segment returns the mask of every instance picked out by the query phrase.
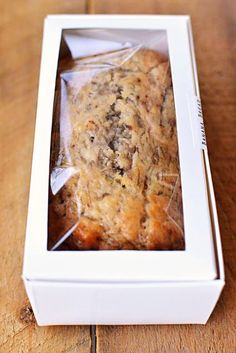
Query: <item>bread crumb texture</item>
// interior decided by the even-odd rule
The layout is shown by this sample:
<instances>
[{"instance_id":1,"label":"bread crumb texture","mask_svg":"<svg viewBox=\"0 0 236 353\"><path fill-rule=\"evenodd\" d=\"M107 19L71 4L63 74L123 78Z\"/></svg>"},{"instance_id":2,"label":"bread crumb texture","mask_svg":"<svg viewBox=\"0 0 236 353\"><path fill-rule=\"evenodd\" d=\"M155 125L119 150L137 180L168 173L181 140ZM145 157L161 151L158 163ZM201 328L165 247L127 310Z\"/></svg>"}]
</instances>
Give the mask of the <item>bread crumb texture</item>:
<instances>
[{"instance_id":1,"label":"bread crumb texture","mask_svg":"<svg viewBox=\"0 0 236 353\"><path fill-rule=\"evenodd\" d=\"M74 166L75 172L55 196L50 195L49 208L49 243L53 244L69 229L78 222L77 227L60 249L101 250L123 249L144 250L184 250L182 202L174 101L169 62L155 51L147 49L140 49L129 56L130 50L121 51L117 54L109 54L75 61L66 67L65 63L59 75L60 86L54 120L59 122L59 132L54 134L57 138L57 142L52 142L52 152L51 156L52 168L65 168ZM56 152L56 162L52 161Z\"/></svg>"}]
</instances>

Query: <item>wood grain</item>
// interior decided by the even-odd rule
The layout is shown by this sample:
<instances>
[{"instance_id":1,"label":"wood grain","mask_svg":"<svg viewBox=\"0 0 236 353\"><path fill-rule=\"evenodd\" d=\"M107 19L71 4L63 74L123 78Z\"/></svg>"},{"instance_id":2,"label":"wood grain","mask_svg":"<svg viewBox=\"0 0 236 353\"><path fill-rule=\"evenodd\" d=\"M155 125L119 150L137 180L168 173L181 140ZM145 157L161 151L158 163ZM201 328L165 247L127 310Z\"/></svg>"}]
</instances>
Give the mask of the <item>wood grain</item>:
<instances>
[{"instance_id":1,"label":"wood grain","mask_svg":"<svg viewBox=\"0 0 236 353\"><path fill-rule=\"evenodd\" d=\"M0 198L1 202L0 225L1 242L0 251L1 264L0 269L1 286L0 305L0 352L8 353L47 352L45 353L62 352L75 353L79 352L86 353L91 352L90 327L59 327L41 328L36 325L24 290L21 278L25 227L29 185L37 93L37 89L40 59L43 19L47 13L74 12L84 12L85 6L84 1L29 1L21 0L19 1L1 1L0 6L1 19L0 28L0 80L1 84L0 97L0 149L1 153L0 164Z\"/></svg>"},{"instance_id":2,"label":"wood grain","mask_svg":"<svg viewBox=\"0 0 236 353\"><path fill-rule=\"evenodd\" d=\"M164 14L191 14L203 108L208 146L218 208L222 237L227 284L220 300L214 312L206 326L193 326L189 325L179 326L97 326L97 352L122 353L194 353L236 353L236 347L236 210L236 72L236 16L236 2L232 0L207 0L167 0L163 1L151 0L140 1L130 0L123 1L117 0L111 1L101 0L95 3L95 13L141 13Z\"/></svg>"}]
</instances>

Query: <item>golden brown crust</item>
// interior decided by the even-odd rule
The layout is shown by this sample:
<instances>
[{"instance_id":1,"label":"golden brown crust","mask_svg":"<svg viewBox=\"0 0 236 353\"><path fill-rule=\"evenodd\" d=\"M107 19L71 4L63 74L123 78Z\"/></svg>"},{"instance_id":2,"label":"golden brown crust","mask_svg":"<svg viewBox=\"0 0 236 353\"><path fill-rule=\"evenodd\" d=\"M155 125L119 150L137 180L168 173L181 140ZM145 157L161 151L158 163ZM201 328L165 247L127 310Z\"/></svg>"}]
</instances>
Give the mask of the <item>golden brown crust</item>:
<instances>
[{"instance_id":1,"label":"golden brown crust","mask_svg":"<svg viewBox=\"0 0 236 353\"><path fill-rule=\"evenodd\" d=\"M50 213L58 216L63 226L63 231L78 222L78 226L67 242L71 248L86 249L184 249L182 206L174 102L169 65L158 53L147 49L140 49L127 60L121 54L118 61L113 54L113 61L109 68L101 63L107 63L109 57L103 56L76 62L71 70L65 74L61 73L63 97L66 93L66 110L61 113L60 118L64 125L61 131L61 152L58 160L60 166L73 166L77 172L66 183L53 199ZM49 222L53 223L53 217L49 215ZM59 232L54 226L54 233Z\"/></svg>"}]
</instances>

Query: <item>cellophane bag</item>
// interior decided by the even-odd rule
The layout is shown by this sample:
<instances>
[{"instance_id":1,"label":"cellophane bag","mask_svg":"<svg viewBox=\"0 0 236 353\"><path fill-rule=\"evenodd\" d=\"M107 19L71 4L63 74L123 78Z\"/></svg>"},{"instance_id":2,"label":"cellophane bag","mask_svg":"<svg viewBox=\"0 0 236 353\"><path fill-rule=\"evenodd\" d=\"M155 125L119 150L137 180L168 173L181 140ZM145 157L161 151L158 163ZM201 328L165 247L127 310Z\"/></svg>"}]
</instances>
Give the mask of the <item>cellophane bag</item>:
<instances>
[{"instance_id":1,"label":"cellophane bag","mask_svg":"<svg viewBox=\"0 0 236 353\"><path fill-rule=\"evenodd\" d=\"M182 199L175 109L166 33L162 31L146 31L93 30L64 30L63 35L63 44L59 58L52 128L50 168L48 228L48 250L185 250Z\"/></svg>"}]
</instances>

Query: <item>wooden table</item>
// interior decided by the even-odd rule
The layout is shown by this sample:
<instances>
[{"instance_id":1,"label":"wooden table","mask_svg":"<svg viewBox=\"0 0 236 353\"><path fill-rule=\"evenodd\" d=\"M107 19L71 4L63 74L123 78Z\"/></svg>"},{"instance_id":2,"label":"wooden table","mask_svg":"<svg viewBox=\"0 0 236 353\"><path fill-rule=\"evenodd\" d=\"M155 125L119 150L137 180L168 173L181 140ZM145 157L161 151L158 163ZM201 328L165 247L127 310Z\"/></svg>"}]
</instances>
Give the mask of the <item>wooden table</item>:
<instances>
[{"instance_id":1,"label":"wooden table","mask_svg":"<svg viewBox=\"0 0 236 353\"><path fill-rule=\"evenodd\" d=\"M91 352L108 353L236 353L236 347L236 175L236 4L234 0L102 0L96 2L83 0L18 0L6 1L0 0L1 17L0 28L0 75L1 79L0 130L0 178L1 182L0 195L1 204L0 223L1 230L0 257L1 261L0 332L0 352L24 353L28 352L63 353ZM141 13L164 14L191 14L192 21L206 130L222 235L227 285L214 312L206 326L100 326L96 327L96 343L90 327L81 326L67 327L38 327L35 323L33 315L26 296L21 278L23 251L34 129L43 19L47 13Z\"/></svg>"}]
</instances>

